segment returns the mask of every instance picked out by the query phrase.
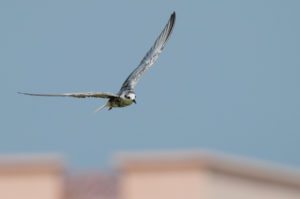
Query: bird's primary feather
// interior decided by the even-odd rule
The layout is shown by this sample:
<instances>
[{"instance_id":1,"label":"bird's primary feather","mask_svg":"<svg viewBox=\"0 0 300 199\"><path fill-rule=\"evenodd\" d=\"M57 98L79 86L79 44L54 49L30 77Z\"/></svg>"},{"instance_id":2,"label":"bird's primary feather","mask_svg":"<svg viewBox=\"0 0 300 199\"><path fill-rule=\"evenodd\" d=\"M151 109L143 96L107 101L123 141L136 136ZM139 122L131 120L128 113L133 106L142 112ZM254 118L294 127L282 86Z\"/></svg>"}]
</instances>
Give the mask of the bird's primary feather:
<instances>
[{"instance_id":1,"label":"bird's primary feather","mask_svg":"<svg viewBox=\"0 0 300 199\"><path fill-rule=\"evenodd\" d=\"M84 98L88 97L103 98L110 98L119 97L119 96L114 94L101 92L97 92L81 93L74 93L56 94L39 94L25 93L19 92L17 93L26 95L35 96L40 96L57 97L69 97Z\"/></svg>"},{"instance_id":2,"label":"bird's primary feather","mask_svg":"<svg viewBox=\"0 0 300 199\"><path fill-rule=\"evenodd\" d=\"M142 60L139 65L127 78L123 84L119 92L119 94L127 90L133 90L137 83L145 72L153 65L162 51L171 34L174 27L176 16L175 12L173 12L168 22L161 33L156 40L154 44L147 53Z\"/></svg>"}]
</instances>

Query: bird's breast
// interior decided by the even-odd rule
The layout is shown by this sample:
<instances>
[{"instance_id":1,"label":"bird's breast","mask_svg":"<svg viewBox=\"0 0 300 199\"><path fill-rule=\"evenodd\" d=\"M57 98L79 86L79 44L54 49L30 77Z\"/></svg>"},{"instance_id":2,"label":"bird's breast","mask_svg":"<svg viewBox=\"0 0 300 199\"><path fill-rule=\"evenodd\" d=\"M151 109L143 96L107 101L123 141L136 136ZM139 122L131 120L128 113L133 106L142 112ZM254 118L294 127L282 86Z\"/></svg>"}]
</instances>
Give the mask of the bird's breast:
<instances>
[{"instance_id":1,"label":"bird's breast","mask_svg":"<svg viewBox=\"0 0 300 199\"><path fill-rule=\"evenodd\" d=\"M131 105L133 103L132 100L127 99L119 97L120 98L114 98L109 100L108 105L108 106L113 107L123 107Z\"/></svg>"}]
</instances>

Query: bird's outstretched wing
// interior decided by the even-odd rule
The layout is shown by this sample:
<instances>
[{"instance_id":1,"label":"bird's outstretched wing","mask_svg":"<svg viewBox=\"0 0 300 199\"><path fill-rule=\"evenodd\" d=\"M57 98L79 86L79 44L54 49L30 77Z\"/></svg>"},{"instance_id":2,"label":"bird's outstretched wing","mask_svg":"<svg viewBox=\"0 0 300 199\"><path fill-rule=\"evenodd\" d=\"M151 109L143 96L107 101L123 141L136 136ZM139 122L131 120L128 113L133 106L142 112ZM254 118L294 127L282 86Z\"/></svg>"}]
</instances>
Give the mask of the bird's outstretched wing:
<instances>
[{"instance_id":1,"label":"bird's outstretched wing","mask_svg":"<svg viewBox=\"0 0 300 199\"><path fill-rule=\"evenodd\" d=\"M155 62L162 51L171 34L174 27L176 15L175 12L173 12L167 24L157 39L154 44L144 57L137 68L129 75L123 84L119 92L120 95L123 91L129 90L133 90L139 80L142 76L151 66Z\"/></svg>"},{"instance_id":2,"label":"bird's outstretched wing","mask_svg":"<svg viewBox=\"0 0 300 199\"><path fill-rule=\"evenodd\" d=\"M108 93L98 92L80 93L75 93L57 94L39 94L25 93L19 92L17 93L26 95L35 96L41 96L58 97L69 97L84 98L88 97L101 98L110 98L119 97L119 96L114 94Z\"/></svg>"}]
</instances>

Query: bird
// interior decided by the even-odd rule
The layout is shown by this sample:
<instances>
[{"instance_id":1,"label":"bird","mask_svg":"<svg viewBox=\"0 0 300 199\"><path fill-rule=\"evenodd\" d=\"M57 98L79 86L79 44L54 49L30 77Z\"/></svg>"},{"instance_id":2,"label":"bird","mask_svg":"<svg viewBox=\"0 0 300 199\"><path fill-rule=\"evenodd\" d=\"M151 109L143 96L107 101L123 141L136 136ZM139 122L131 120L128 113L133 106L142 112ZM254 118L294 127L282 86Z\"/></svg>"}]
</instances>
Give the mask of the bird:
<instances>
[{"instance_id":1,"label":"bird","mask_svg":"<svg viewBox=\"0 0 300 199\"><path fill-rule=\"evenodd\" d=\"M85 98L89 97L96 98L105 98L109 100L106 103L95 110L94 112L97 112L108 106L108 110L110 110L113 108L124 107L131 105L132 103L136 103L136 95L134 91L135 86L146 71L155 63L167 42L173 30L175 23L176 18L176 14L177 13L173 12L164 28L150 49L143 58L139 64L130 74L124 82L121 87L118 93L116 94L111 93L107 92L98 92L76 93L52 94L38 94L22 92L18 92L18 94L33 96L37 96L60 97L66 97Z\"/></svg>"}]
</instances>

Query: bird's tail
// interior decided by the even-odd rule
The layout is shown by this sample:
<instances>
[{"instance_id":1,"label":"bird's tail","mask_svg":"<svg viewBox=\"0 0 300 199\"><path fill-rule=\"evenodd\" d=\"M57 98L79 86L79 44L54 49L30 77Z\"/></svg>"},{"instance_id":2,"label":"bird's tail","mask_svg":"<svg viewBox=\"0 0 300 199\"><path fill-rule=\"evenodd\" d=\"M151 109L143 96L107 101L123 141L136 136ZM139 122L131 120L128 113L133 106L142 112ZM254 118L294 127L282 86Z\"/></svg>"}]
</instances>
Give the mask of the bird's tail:
<instances>
[{"instance_id":1,"label":"bird's tail","mask_svg":"<svg viewBox=\"0 0 300 199\"><path fill-rule=\"evenodd\" d=\"M95 113L101 110L107 106L107 103L105 103L105 104L96 109L94 112Z\"/></svg>"}]
</instances>

